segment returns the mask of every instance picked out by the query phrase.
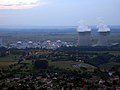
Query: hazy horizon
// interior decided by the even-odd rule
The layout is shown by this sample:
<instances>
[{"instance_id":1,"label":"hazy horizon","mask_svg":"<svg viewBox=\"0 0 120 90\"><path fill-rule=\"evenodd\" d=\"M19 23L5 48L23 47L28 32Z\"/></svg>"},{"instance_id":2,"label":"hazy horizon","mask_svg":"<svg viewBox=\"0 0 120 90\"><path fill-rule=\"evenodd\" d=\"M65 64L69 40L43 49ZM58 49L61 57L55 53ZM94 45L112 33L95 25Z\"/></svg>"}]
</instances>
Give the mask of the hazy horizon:
<instances>
[{"instance_id":1,"label":"hazy horizon","mask_svg":"<svg viewBox=\"0 0 120 90\"><path fill-rule=\"evenodd\" d=\"M9 25L0 25L0 29L52 29L56 28L54 29L59 28L76 28L76 30L78 26L77 25L75 26L18 26L20 25L16 26L12 25L13 26ZM120 25L108 25L108 27L113 28L119 28L120 30ZM92 26L88 26L91 28L96 28L97 29L96 25Z\"/></svg>"}]
</instances>

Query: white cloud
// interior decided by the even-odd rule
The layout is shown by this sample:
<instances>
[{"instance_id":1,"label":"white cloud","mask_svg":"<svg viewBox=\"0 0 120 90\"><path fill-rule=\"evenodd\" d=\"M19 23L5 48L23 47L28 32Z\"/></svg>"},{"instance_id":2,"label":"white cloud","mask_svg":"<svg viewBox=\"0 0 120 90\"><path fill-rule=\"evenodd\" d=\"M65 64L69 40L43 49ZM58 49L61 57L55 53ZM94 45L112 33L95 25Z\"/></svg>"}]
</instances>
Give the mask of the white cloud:
<instances>
[{"instance_id":1,"label":"white cloud","mask_svg":"<svg viewBox=\"0 0 120 90\"><path fill-rule=\"evenodd\" d=\"M41 5L45 4L44 3L40 1L42 0L0 0L0 9L28 9Z\"/></svg>"}]
</instances>

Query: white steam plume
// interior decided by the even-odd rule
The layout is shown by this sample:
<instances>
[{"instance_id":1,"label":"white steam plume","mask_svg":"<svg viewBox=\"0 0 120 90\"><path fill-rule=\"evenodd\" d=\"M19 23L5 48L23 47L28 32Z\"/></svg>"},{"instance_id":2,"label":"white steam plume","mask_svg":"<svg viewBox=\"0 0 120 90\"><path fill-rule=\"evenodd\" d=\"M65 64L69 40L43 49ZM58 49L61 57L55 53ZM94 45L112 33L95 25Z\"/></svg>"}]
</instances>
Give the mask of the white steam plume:
<instances>
[{"instance_id":1,"label":"white steam plume","mask_svg":"<svg viewBox=\"0 0 120 90\"><path fill-rule=\"evenodd\" d=\"M109 32L110 30L110 28L105 24L103 19L100 18L98 21L98 25L97 26L98 32Z\"/></svg>"},{"instance_id":2,"label":"white steam plume","mask_svg":"<svg viewBox=\"0 0 120 90\"><path fill-rule=\"evenodd\" d=\"M91 31L91 30L87 24L86 25L85 21L81 20L79 23L79 25L77 29L78 32L84 32Z\"/></svg>"}]
</instances>

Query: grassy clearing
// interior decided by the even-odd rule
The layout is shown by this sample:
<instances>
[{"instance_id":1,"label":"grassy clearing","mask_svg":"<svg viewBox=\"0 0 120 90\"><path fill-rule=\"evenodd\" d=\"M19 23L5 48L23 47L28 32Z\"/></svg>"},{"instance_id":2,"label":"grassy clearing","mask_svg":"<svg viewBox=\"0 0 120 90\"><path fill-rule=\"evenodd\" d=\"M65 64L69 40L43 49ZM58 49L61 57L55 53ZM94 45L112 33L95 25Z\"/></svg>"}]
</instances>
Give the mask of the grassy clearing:
<instances>
[{"instance_id":1,"label":"grassy clearing","mask_svg":"<svg viewBox=\"0 0 120 90\"><path fill-rule=\"evenodd\" d=\"M0 61L0 68L2 68L10 65L13 64L18 63L14 61Z\"/></svg>"},{"instance_id":2,"label":"grassy clearing","mask_svg":"<svg viewBox=\"0 0 120 90\"><path fill-rule=\"evenodd\" d=\"M120 55L120 51L111 51L110 53L114 55Z\"/></svg>"},{"instance_id":3,"label":"grassy clearing","mask_svg":"<svg viewBox=\"0 0 120 90\"><path fill-rule=\"evenodd\" d=\"M80 62L67 61L57 61L55 62L49 62L49 66L53 66L57 68L64 69L72 69L70 70L76 69L71 66L74 64L79 64Z\"/></svg>"},{"instance_id":4,"label":"grassy clearing","mask_svg":"<svg viewBox=\"0 0 120 90\"><path fill-rule=\"evenodd\" d=\"M109 63L98 66L102 69L110 70L108 69L110 69L114 66L120 65L120 63L111 62Z\"/></svg>"},{"instance_id":5,"label":"grassy clearing","mask_svg":"<svg viewBox=\"0 0 120 90\"><path fill-rule=\"evenodd\" d=\"M53 62L49 61L49 66L54 66L56 68L66 69L70 68L68 69L73 69L72 65L75 64L79 64L79 62L67 61L55 61ZM25 60L27 61L24 61L24 63L29 63L29 64L33 61L29 60Z\"/></svg>"},{"instance_id":6,"label":"grassy clearing","mask_svg":"<svg viewBox=\"0 0 120 90\"><path fill-rule=\"evenodd\" d=\"M28 63L28 64L32 63L32 60L25 60L24 63Z\"/></svg>"},{"instance_id":7,"label":"grassy clearing","mask_svg":"<svg viewBox=\"0 0 120 90\"><path fill-rule=\"evenodd\" d=\"M16 59L20 56L18 55L7 55L9 56L1 57L0 58L0 68L6 67L12 64L13 64L17 63L18 59ZM16 57L16 58L15 59L15 57Z\"/></svg>"},{"instance_id":8,"label":"grassy clearing","mask_svg":"<svg viewBox=\"0 0 120 90\"><path fill-rule=\"evenodd\" d=\"M86 51L89 53L107 53L107 52L114 55L120 55L120 51Z\"/></svg>"},{"instance_id":9,"label":"grassy clearing","mask_svg":"<svg viewBox=\"0 0 120 90\"><path fill-rule=\"evenodd\" d=\"M18 60L19 56L20 55L7 55L9 56L1 57L0 56L0 61L14 61Z\"/></svg>"}]
</instances>

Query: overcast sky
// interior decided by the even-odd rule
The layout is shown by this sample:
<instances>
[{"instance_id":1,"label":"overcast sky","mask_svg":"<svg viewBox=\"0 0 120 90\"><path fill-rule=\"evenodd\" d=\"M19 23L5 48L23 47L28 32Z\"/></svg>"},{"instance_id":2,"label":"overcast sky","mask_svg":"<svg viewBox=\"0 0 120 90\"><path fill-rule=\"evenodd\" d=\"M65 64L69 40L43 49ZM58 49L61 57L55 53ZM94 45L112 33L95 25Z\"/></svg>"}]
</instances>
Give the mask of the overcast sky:
<instances>
[{"instance_id":1,"label":"overcast sky","mask_svg":"<svg viewBox=\"0 0 120 90\"><path fill-rule=\"evenodd\" d=\"M76 26L80 20L82 20L86 21L88 25L96 25L97 23L97 18L99 17L103 17L106 24L111 25L120 25L120 0L0 0L0 25L19 26Z\"/></svg>"}]
</instances>

